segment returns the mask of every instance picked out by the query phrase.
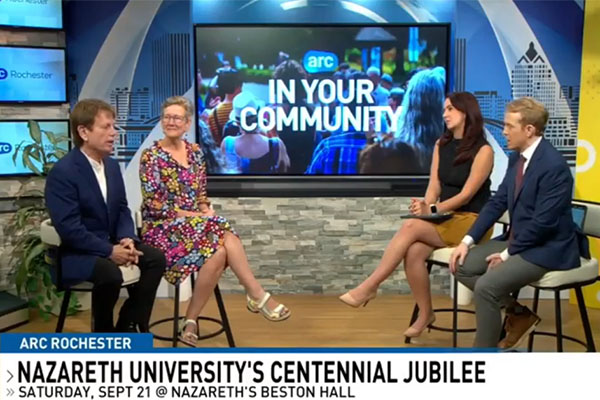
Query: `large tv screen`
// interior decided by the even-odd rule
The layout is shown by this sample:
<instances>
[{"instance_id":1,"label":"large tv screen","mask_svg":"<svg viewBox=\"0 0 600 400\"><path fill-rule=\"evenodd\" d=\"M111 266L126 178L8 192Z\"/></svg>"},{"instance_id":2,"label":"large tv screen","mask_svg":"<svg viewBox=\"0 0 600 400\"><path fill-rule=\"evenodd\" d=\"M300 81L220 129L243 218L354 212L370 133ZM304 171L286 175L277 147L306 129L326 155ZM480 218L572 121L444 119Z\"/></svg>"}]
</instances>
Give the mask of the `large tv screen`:
<instances>
[{"instance_id":1,"label":"large tv screen","mask_svg":"<svg viewBox=\"0 0 600 400\"><path fill-rule=\"evenodd\" d=\"M0 25L19 27L57 29L63 29L62 0L2 0L0 3Z\"/></svg>"},{"instance_id":2,"label":"large tv screen","mask_svg":"<svg viewBox=\"0 0 600 400\"><path fill-rule=\"evenodd\" d=\"M30 102L63 103L67 101L66 90L66 74L65 49L49 48L15 47L0 47L0 102Z\"/></svg>"},{"instance_id":3,"label":"large tv screen","mask_svg":"<svg viewBox=\"0 0 600 400\"><path fill-rule=\"evenodd\" d=\"M0 176L29 175L44 171L43 162L55 162L70 149L69 132L69 120L5 120L0 122Z\"/></svg>"},{"instance_id":4,"label":"large tv screen","mask_svg":"<svg viewBox=\"0 0 600 400\"><path fill-rule=\"evenodd\" d=\"M442 108L447 86L449 41L449 26L445 24L424 25L240 26L195 26L197 129L198 141L203 146L209 174L244 177L257 176L422 176L429 173L432 151L436 140L443 132Z\"/></svg>"}]
</instances>

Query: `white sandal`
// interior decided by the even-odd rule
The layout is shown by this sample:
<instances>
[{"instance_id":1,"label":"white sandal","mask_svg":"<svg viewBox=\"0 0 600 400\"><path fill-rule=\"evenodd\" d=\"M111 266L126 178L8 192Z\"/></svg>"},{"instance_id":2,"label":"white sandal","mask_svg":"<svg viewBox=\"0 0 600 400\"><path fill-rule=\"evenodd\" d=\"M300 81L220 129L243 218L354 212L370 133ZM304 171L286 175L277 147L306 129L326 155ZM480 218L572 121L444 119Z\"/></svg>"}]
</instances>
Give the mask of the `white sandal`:
<instances>
[{"instance_id":1,"label":"white sandal","mask_svg":"<svg viewBox=\"0 0 600 400\"><path fill-rule=\"evenodd\" d=\"M197 321L193 319L188 319L181 322L179 333L179 340L183 343L191 347L196 347L198 339L198 328ZM195 327L196 333L189 331L184 331L188 324L193 324Z\"/></svg>"},{"instance_id":2,"label":"white sandal","mask_svg":"<svg viewBox=\"0 0 600 400\"><path fill-rule=\"evenodd\" d=\"M277 321L282 321L290 317L291 313L283 304L280 304L272 310L268 308L266 304L271 296L271 294L265 291L265 294L260 301L257 302L247 295L247 306L248 310L254 313L261 313L267 320L276 322Z\"/></svg>"}]
</instances>

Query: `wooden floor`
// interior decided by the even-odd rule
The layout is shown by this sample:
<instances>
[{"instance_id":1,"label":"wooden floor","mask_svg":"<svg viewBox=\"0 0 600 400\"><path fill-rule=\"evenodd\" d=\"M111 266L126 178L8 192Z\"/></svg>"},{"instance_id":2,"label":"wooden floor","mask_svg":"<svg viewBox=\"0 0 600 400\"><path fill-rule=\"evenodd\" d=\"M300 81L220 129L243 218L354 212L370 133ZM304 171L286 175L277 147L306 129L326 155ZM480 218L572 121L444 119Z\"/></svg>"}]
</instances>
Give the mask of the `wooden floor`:
<instances>
[{"instance_id":1,"label":"wooden floor","mask_svg":"<svg viewBox=\"0 0 600 400\"><path fill-rule=\"evenodd\" d=\"M383 295L370 302L367 307L359 309L350 308L339 301L336 296L324 295L280 295L276 297L293 311L289 320L281 322L269 322L263 316L246 311L244 295L231 294L223 296L237 347L403 347L407 346L424 347L451 347L451 333L436 331L426 332L420 337L413 340L413 344L405 345L402 333L408 325L413 304L411 296ZM563 333L583 339L583 331L577 307L563 300ZM89 332L90 312L86 311L67 318L64 332ZM46 322L38 318L16 329L11 332L53 332L56 324L56 316ZM541 300L539 316L543 319L538 329L554 330L554 305L552 300ZM173 299L158 299L155 304L152 321L172 316ZM600 310L588 309L596 346L600 348ZM534 351L555 351L555 339L537 336ZM225 335L198 342L200 347L227 347ZM203 315L219 318L216 304L213 297L207 306ZM459 334L459 347L470 347L475 334ZM451 307L451 300L446 296L435 296L434 307ZM450 313L438 313L436 322L438 326L450 326ZM474 325L473 315L462 315L458 325L466 328ZM564 341L565 351L584 351L581 346ZM168 335L172 328L170 323L156 329L156 333ZM208 322L200 327L203 334L215 329L215 324ZM170 343L155 340L155 346L170 346ZM185 310L186 303L181 303L181 310Z\"/></svg>"}]
</instances>

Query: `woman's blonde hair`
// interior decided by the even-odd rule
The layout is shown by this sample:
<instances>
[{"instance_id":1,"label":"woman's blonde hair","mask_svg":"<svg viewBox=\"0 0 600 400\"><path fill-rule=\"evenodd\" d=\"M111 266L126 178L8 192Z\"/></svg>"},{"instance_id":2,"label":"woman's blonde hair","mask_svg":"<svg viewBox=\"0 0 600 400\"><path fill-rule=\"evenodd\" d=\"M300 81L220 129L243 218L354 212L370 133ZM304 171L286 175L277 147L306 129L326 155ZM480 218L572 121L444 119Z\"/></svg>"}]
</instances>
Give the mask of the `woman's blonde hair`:
<instances>
[{"instance_id":1,"label":"woman's blonde hair","mask_svg":"<svg viewBox=\"0 0 600 400\"><path fill-rule=\"evenodd\" d=\"M188 120L193 116L193 106L191 102L186 98L182 96L173 96L166 99L163 103L161 107L161 115L163 115L165 109L171 106L176 105L183 107L185 111L185 115Z\"/></svg>"}]
</instances>

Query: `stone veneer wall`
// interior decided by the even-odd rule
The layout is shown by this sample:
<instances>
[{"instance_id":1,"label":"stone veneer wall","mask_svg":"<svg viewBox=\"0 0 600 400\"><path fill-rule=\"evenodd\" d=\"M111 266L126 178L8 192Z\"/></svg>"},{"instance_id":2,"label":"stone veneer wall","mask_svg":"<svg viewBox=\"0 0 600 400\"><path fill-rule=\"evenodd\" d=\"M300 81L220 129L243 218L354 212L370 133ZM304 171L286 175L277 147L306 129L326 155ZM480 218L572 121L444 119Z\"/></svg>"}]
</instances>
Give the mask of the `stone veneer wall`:
<instances>
[{"instance_id":1,"label":"stone veneer wall","mask_svg":"<svg viewBox=\"0 0 600 400\"><path fill-rule=\"evenodd\" d=\"M277 293L341 293L362 281L376 266L388 242L401 224L400 215L407 212L409 198L213 198L215 211L228 218L242 239L248 254L250 264L261 282L267 290ZM384 293L410 293L403 269L400 267L381 287ZM433 293L447 293L449 289L449 279L447 271L434 267L431 276ZM233 274L228 269L221 281L220 288L227 292L242 292L242 288Z\"/></svg>"},{"instance_id":2,"label":"stone veneer wall","mask_svg":"<svg viewBox=\"0 0 600 400\"><path fill-rule=\"evenodd\" d=\"M406 212L409 198L212 198L216 212L228 218L242 239L252 268L263 286L274 293L341 293L362 281L376 266L387 244L401 223L399 215ZM384 293L410 293L403 269L401 267L380 287ZM0 229L0 288L7 288L6 276L9 268L7 255L10 251L10 238L4 236ZM431 275L433 293L447 293L449 288L448 270L434 268ZM242 293L243 289L231 271L227 270L220 282L221 291ZM15 181L2 181L2 187L17 189L20 185ZM0 214L2 226L12 213ZM42 181L34 184L41 188Z\"/></svg>"}]
</instances>

